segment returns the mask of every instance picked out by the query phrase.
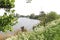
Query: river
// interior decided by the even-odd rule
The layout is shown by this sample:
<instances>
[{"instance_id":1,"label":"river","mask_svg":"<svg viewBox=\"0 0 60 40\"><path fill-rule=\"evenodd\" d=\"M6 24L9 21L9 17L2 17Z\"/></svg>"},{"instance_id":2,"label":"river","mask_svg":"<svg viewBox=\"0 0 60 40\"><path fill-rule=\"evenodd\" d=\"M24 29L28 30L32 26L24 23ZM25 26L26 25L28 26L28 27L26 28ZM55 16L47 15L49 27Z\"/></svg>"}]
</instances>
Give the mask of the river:
<instances>
[{"instance_id":1,"label":"river","mask_svg":"<svg viewBox=\"0 0 60 40\"><path fill-rule=\"evenodd\" d=\"M30 31L32 30L33 26L35 26L41 22L38 20L26 18L19 18L18 21L18 23L12 27L14 28L12 29L16 30L20 29L23 25L24 27L24 28Z\"/></svg>"}]
</instances>

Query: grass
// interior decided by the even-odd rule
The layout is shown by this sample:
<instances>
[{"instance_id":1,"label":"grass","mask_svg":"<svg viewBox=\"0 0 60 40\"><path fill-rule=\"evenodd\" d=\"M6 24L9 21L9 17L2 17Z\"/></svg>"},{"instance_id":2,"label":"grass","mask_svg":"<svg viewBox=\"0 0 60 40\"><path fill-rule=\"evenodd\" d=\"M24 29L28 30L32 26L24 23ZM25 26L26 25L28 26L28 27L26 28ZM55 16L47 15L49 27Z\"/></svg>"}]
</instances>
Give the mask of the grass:
<instances>
[{"instance_id":1,"label":"grass","mask_svg":"<svg viewBox=\"0 0 60 40\"><path fill-rule=\"evenodd\" d=\"M12 36L6 39L7 40L45 40L43 39L48 40L60 40L60 19L53 21L47 24L46 26L46 30L44 30L45 28L44 27L39 25L31 32L18 32L18 34L14 36ZM45 33L45 31L46 31L46 32Z\"/></svg>"}]
</instances>

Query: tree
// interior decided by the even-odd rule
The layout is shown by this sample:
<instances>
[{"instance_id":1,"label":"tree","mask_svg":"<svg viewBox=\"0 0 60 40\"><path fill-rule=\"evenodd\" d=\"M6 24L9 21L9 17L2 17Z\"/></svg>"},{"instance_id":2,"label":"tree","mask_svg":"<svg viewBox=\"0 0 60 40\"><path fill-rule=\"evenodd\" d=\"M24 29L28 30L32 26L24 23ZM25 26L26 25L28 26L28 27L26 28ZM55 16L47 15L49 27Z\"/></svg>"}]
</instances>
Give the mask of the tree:
<instances>
[{"instance_id":1,"label":"tree","mask_svg":"<svg viewBox=\"0 0 60 40\"><path fill-rule=\"evenodd\" d=\"M6 30L12 31L12 27L11 27L14 23L14 22L16 19L13 14L12 16L11 13L8 17L6 13L4 13L4 15L0 17L0 31L8 31Z\"/></svg>"},{"instance_id":2,"label":"tree","mask_svg":"<svg viewBox=\"0 0 60 40\"><path fill-rule=\"evenodd\" d=\"M39 18L41 22L40 24L44 26L45 28L46 22L46 17L47 19L45 12L43 11L41 11L39 16L41 16Z\"/></svg>"},{"instance_id":3,"label":"tree","mask_svg":"<svg viewBox=\"0 0 60 40\"><path fill-rule=\"evenodd\" d=\"M34 19L35 15L33 12L30 16L31 19Z\"/></svg>"},{"instance_id":4,"label":"tree","mask_svg":"<svg viewBox=\"0 0 60 40\"><path fill-rule=\"evenodd\" d=\"M10 9L14 7L14 4L15 0L0 0L0 8L3 8Z\"/></svg>"},{"instance_id":5,"label":"tree","mask_svg":"<svg viewBox=\"0 0 60 40\"><path fill-rule=\"evenodd\" d=\"M17 12L15 16L18 18L22 17L20 16Z\"/></svg>"},{"instance_id":6,"label":"tree","mask_svg":"<svg viewBox=\"0 0 60 40\"><path fill-rule=\"evenodd\" d=\"M59 17L56 12L51 11L51 12L47 14L47 18L46 22L49 22L59 18Z\"/></svg>"},{"instance_id":7,"label":"tree","mask_svg":"<svg viewBox=\"0 0 60 40\"><path fill-rule=\"evenodd\" d=\"M9 10L14 7L14 4L15 0L0 0L0 8L4 8L7 12L11 12L12 13L8 15L7 15L6 11L3 16L0 16L0 31L7 31L7 30L11 31L12 29L12 24L13 26L16 22L16 19L18 18L14 17L14 14L11 14L14 13L14 10L12 11Z\"/></svg>"},{"instance_id":8,"label":"tree","mask_svg":"<svg viewBox=\"0 0 60 40\"><path fill-rule=\"evenodd\" d=\"M39 18L41 22L41 23L39 24L44 25L47 23L57 19L60 18L58 14L57 13L52 11L49 13L45 14L44 11L41 11L41 14L39 15L40 17Z\"/></svg>"}]
</instances>

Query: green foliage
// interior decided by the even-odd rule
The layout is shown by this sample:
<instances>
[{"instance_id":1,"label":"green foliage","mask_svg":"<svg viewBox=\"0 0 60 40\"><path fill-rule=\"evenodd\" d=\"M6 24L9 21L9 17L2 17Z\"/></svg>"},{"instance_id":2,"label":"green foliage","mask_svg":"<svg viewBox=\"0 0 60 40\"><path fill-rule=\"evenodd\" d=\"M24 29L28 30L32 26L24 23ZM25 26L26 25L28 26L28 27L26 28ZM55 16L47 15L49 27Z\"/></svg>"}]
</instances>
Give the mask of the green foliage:
<instances>
[{"instance_id":1,"label":"green foliage","mask_svg":"<svg viewBox=\"0 0 60 40\"><path fill-rule=\"evenodd\" d=\"M59 18L57 14L55 13L57 12L51 12L47 14L47 17L46 21L49 22Z\"/></svg>"},{"instance_id":2,"label":"green foliage","mask_svg":"<svg viewBox=\"0 0 60 40\"><path fill-rule=\"evenodd\" d=\"M31 19L34 19L35 18L35 14L33 12L30 16Z\"/></svg>"},{"instance_id":3,"label":"green foliage","mask_svg":"<svg viewBox=\"0 0 60 40\"><path fill-rule=\"evenodd\" d=\"M60 18L58 14L55 12L51 11L50 13L46 14L43 12L42 11L39 18L41 22L40 24L45 26L47 23Z\"/></svg>"},{"instance_id":4,"label":"green foliage","mask_svg":"<svg viewBox=\"0 0 60 40\"><path fill-rule=\"evenodd\" d=\"M39 15L40 17L39 18L41 22L40 24L44 26L44 28L46 24L46 20L47 16L44 11L41 11L41 14Z\"/></svg>"},{"instance_id":5,"label":"green foliage","mask_svg":"<svg viewBox=\"0 0 60 40\"><path fill-rule=\"evenodd\" d=\"M38 25L34 30L35 31L29 32L19 32L18 35L10 37L11 38L5 39L8 40L14 40L12 39L17 40L60 40L60 19L56 20L55 20L47 24L46 27Z\"/></svg>"},{"instance_id":6,"label":"green foliage","mask_svg":"<svg viewBox=\"0 0 60 40\"><path fill-rule=\"evenodd\" d=\"M44 27L47 23L60 18L60 14L59 16L56 12L51 11L51 12L46 14L44 11L41 11L39 15L31 14L29 18L33 19L37 19L40 20L40 25L44 25Z\"/></svg>"},{"instance_id":7,"label":"green foliage","mask_svg":"<svg viewBox=\"0 0 60 40\"><path fill-rule=\"evenodd\" d=\"M5 14L2 16L0 16L0 31L4 31L2 32L7 31L9 31L7 30L12 31L12 27L11 26L16 23L13 23L16 21L16 17L15 19L14 14L11 14L7 15L7 13L3 13ZM0 0L0 8L4 8L6 10L4 11L10 12L10 9L14 7L14 4L15 0ZM14 13L14 10L12 10L11 13Z\"/></svg>"},{"instance_id":8,"label":"green foliage","mask_svg":"<svg viewBox=\"0 0 60 40\"><path fill-rule=\"evenodd\" d=\"M15 0L0 0L0 8L8 8L9 9L14 7L14 4Z\"/></svg>"},{"instance_id":9,"label":"green foliage","mask_svg":"<svg viewBox=\"0 0 60 40\"><path fill-rule=\"evenodd\" d=\"M60 19L58 20L56 20L51 23L53 24L50 23L51 26L48 25L50 24L48 24L46 32L44 33L45 35L46 40L60 40L60 22L59 24L60 20Z\"/></svg>"},{"instance_id":10,"label":"green foliage","mask_svg":"<svg viewBox=\"0 0 60 40\"><path fill-rule=\"evenodd\" d=\"M13 14L7 15L7 13L4 13L4 15L0 17L0 31L5 31L10 30L11 32L12 28L11 26L14 24L14 20L15 22L17 18L15 18Z\"/></svg>"}]
</instances>

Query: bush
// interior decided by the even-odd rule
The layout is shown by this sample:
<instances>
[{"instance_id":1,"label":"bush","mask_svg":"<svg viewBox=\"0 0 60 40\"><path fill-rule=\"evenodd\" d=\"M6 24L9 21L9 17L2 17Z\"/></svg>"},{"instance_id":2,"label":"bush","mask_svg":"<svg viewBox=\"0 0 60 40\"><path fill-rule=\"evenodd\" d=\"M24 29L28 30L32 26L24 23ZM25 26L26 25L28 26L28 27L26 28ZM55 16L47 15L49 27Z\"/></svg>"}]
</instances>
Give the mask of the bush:
<instances>
[{"instance_id":1,"label":"bush","mask_svg":"<svg viewBox=\"0 0 60 40\"><path fill-rule=\"evenodd\" d=\"M13 36L7 39L7 40L10 39L10 40L60 40L60 23L59 22L60 22L60 19L53 21L47 24L46 27L38 25L32 32L20 32L17 34L17 36L14 36L14 37ZM46 29L45 28L46 28ZM45 29L45 30L44 29Z\"/></svg>"}]
</instances>

